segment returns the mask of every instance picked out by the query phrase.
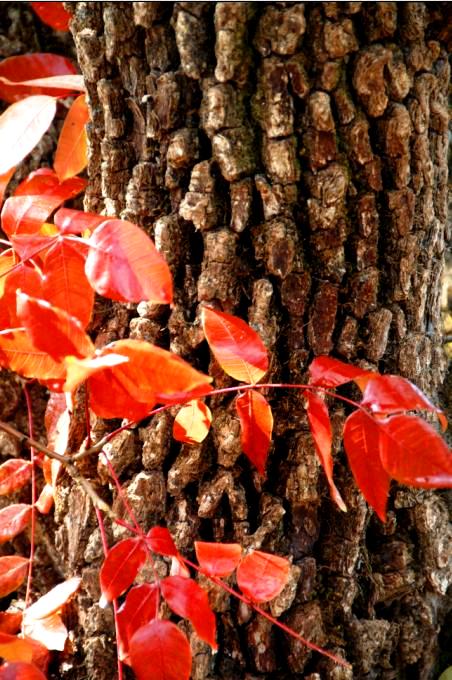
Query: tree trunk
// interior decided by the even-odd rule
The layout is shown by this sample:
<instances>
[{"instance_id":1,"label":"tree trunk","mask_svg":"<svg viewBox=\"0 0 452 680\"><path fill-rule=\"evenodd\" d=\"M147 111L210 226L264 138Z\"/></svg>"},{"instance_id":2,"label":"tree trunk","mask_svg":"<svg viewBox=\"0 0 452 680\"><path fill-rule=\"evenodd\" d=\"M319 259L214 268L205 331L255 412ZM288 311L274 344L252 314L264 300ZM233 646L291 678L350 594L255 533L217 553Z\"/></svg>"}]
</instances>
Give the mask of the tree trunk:
<instances>
[{"instance_id":1,"label":"tree trunk","mask_svg":"<svg viewBox=\"0 0 452 680\"><path fill-rule=\"evenodd\" d=\"M443 27L443 3L375 3L78 2L69 4L79 63L87 85L91 114L89 179L84 208L136 222L152 235L171 267L177 289L173 308L99 303L92 329L99 344L130 335L165 346L214 376L218 388L232 383L209 356L198 321L201 302L245 318L260 334L272 355L269 381L304 382L310 359L322 354L405 376L434 397L445 372L440 330L439 295L445 237L448 62L443 43L435 38ZM269 610L308 639L342 655L354 665L350 673L281 634L265 621L211 588L212 603L218 613L220 652L215 656L192 634L193 679L282 678L428 678L452 661L439 655L440 644L449 651L445 621L451 602L445 593L452 582L451 541L447 494L393 487L387 524L380 523L357 491L339 446L344 410L334 410L336 440L335 475L349 512L343 515L332 503L313 449L300 395L274 391L268 394L275 414L275 434L266 477L262 480L241 453L237 418L231 398L213 399L213 432L201 446L180 445L171 440L171 415L162 414L113 440L111 457L143 528L166 522L181 551L191 557L194 539L233 541L293 558L291 585ZM79 617L86 637L75 639L84 666L59 677L111 678L115 670L111 612L98 609L98 566L102 558L100 538L88 499L64 480L57 509L57 545L66 574L83 573L85 588ZM85 473L100 477L106 497L115 498L107 473L91 464ZM112 424L96 420L94 437L112 429ZM111 540L124 536L122 528L112 528Z\"/></svg>"}]
</instances>

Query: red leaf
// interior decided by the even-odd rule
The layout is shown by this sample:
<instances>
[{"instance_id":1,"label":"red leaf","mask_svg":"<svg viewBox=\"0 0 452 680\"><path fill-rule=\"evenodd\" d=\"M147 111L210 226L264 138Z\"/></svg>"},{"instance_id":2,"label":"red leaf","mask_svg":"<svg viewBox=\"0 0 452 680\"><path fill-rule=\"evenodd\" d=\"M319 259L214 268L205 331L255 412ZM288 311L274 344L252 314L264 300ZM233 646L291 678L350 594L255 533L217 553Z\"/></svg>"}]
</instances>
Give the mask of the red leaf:
<instances>
[{"instance_id":1,"label":"red leaf","mask_svg":"<svg viewBox=\"0 0 452 680\"><path fill-rule=\"evenodd\" d=\"M27 575L29 560L25 558L17 556L4 556L0 558L0 598L2 598L14 591L21 585Z\"/></svg>"},{"instance_id":2,"label":"red leaf","mask_svg":"<svg viewBox=\"0 0 452 680\"><path fill-rule=\"evenodd\" d=\"M57 380L65 377L65 366L53 360L47 353L37 350L28 338L27 333L24 329L19 329L12 331L0 331L0 366L6 367L22 376L42 380Z\"/></svg>"},{"instance_id":3,"label":"red leaf","mask_svg":"<svg viewBox=\"0 0 452 680\"><path fill-rule=\"evenodd\" d=\"M331 496L334 501L342 511L346 512L346 506L333 480L333 459L331 454L332 444L332 429L327 406L323 400L316 394L306 390L304 394L307 400L307 415L318 458L323 468L328 481Z\"/></svg>"},{"instance_id":4,"label":"red leaf","mask_svg":"<svg viewBox=\"0 0 452 680\"><path fill-rule=\"evenodd\" d=\"M237 380L253 384L257 382L264 376L268 369L268 357L266 348L258 334L246 323L237 317L204 306L201 318L206 339L217 361L226 373Z\"/></svg>"},{"instance_id":5,"label":"red leaf","mask_svg":"<svg viewBox=\"0 0 452 680\"><path fill-rule=\"evenodd\" d=\"M112 601L128 589L133 582L138 572L146 561L147 555L146 547L144 541L139 538L129 538L121 541L112 547L109 551L102 565L100 572L100 584L103 596L108 601Z\"/></svg>"},{"instance_id":6,"label":"red leaf","mask_svg":"<svg viewBox=\"0 0 452 680\"><path fill-rule=\"evenodd\" d=\"M14 166L0 176L0 206L2 205L5 192L10 181L16 170L16 167Z\"/></svg>"},{"instance_id":7,"label":"red leaf","mask_svg":"<svg viewBox=\"0 0 452 680\"><path fill-rule=\"evenodd\" d=\"M22 621L22 612L18 611L7 611L5 612L0 612L0 631L9 634L14 635L20 630Z\"/></svg>"},{"instance_id":8,"label":"red leaf","mask_svg":"<svg viewBox=\"0 0 452 680\"><path fill-rule=\"evenodd\" d=\"M132 637L130 641L130 650L131 666L138 680L189 680L191 669L191 650L188 640L182 632L174 623L164 620L154 620L139 629Z\"/></svg>"},{"instance_id":9,"label":"red leaf","mask_svg":"<svg viewBox=\"0 0 452 680\"><path fill-rule=\"evenodd\" d=\"M382 521L386 522L386 507L390 481L390 477L383 467L380 457L382 451L387 447L387 437L384 431L374 419L358 409L348 417L345 423L343 437L344 445L349 463L351 469L357 485L364 497Z\"/></svg>"},{"instance_id":10,"label":"red leaf","mask_svg":"<svg viewBox=\"0 0 452 680\"><path fill-rule=\"evenodd\" d=\"M390 477L405 485L423 488L452 488L452 452L444 441L430 425L421 419L411 415L396 415L379 422L379 426L387 435L386 446L381 449L380 453L382 465Z\"/></svg>"},{"instance_id":11,"label":"red leaf","mask_svg":"<svg viewBox=\"0 0 452 680\"><path fill-rule=\"evenodd\" d=\"M42 296L43 288L43 278L39 271L33 267L23 263L19 263L4 279L5 286L4 293L1 304L0 317L3 328L13 328L21 325L18 319L16 310L17 296L17 289L29 295L38 297Z\"/></svg>"},{"instance_id":12,"label":"red leaf","mask_svg":"<svg viewBox=\"0 0 452 680\"><path fill-rule=\"evenodd\" d=\"M60 612L64 605L70 600L80 587L81 582L81 578L77 577L72 577L54 587L51 590L41 597L24 612L24 617L29 621L34 620L45 619L56 613Z\"/></svg>"},{"instance_id":13,"label":"red leaf","mask_svg":"<svg viewBox=\"0 0 452 680\"><path fill-rule=\"evenodd\" d=\"M4 633L0 633L0 657L7 661L17 662L15 661L32 662L33 650L29 640L22 639L15 636Z\"/></svg>"},{"instance_id":14,"label":"red leaf","mask_svg":"<svg viewBox=\"0 0 452 680\"><path fill-rule=\"evenodd\" d=\"M138 302L145 300L155 303L170 303L172 299L172 278L168 265L151 240L141 228L129 222L115 219L106 219L93 233L87 242L90 248L86 263L86 274L91 284L98 294L123 302Z\"/></svg>"},{"instance_id":15,"label":"red leaf","mask_svg":"<svg viewBox=\"0 0 452 680\"><path fill-rule=\"evenodd\" d=\"M241 591L251 600L255 602L266 602L276 597L284 588L288 580L290 568L290 564L286 559L259 551L254 551L244 557L237 569L237 583Z\"/></svg>"},{"instance_id":16,"label":"red leaf","mask_svg":"<svg viewBox=\"0 0 452 680\"><path fill-rule=\"evenodd\" d=\"M309 366L310 384L322 386L327 388L341 385L361 377L372 377L376 375L368 371L327 356L320 356L315 358Z\"/></svg>"},{"instance_id":17,"label":"red leaf","mask_svg":"<svg viewBox=\"0 0 452 680\"><path fill-rule=\"evenodd\" d=\"M19 84L22 82L54 76L75 75L77 70L70 60L61 56L49 53L34 53L10 57L0 62L0 98L10 103L15 102L31 95L49 94L55 97L69 96L74 87L65 87L58 90Z\"/></svg>"},{"instance_id":18,"label":"red leaf","mask_svg":"<svg viewBox=\"0 0 452 680\"><path fill-rule=\"evenodd\" d=\"M177 414L173 424L173 437L178 441L190 444L194 444L202 442L208 434L212 419L212 415L210 410L204 402L200 400L193 400L182 406Z\"/></svg>"},{"instance_id":19,"label":"red leaf","mask_svg":"<svg viewBox=\"0 0 452 680\"><path fill-rule=\"evenodd\" d=\"M206 592L192 579L179 576L170 576L160 581L160 586L162 594L167 603L174 612L181 617L189 619L196 631L199 637L210 645L215 650L217 649L216 638L216 623L215 616L210 607Z\"/></svg>"},{"instance_id":20,"label":"red leaf","mask_svg":"<svg viewBox=\"0 0 452 680\"><path fill-rule=\"evenodd\" d=\"M148 584L144 584L132 587L127 594L125 601L117 611L118 642L119 654L120 658L124 660L128 657L129 643L130 639L138 629L152 620L157 617L159 605L159 588L154 584Z\"/></svg>"},{"instance_id":21,"label":"red leaf","mask_svg":"<svg viewBox=\"0 0 452 680\"><path fill-rule=\"evenodd\" d=\"M50 126L56 111L56 100L52 97L41 95L36 95L11 105L0 117L0 147L2 151L0 159L0 174L4 173L14 166L18 165L29 152L33 149Z\"/></svg>"},{"instance_id":22,"label":"red leaf","mask_svg":"<svg viewBox=\"0 0 452 680\"><path fill-rule=\"evenodd\" d=\"M195 547L197 559L200 566L205 572L212 576L219 577L229 576L239 564L242 554L242 547L238 544L228 544L214 543L195 541Z\"/></svg>"},{"instance_id":23,"label":"red leaf","mask_svg":"<svg viewBox=\"0 0 452 680\"><path fill-rule=\"evenodd\" d=\"M81 211L64 208L60 208L54 215L54 222L62 234L81 234L88 230L93 231L106 220L105 216Z\"/></svg>"},{"instance_id":24,"label":"red leaf","mask_svg":"<svg viewBox=\"0 0 452 680\"><path fill-rule=\"evenodd\" d=\"M48 446L53 450L59 453L64 454L66 450L68 437L70 419L67 405L66 396L63 394L52 392L47 402L44 421L46 430Z\"/></svg>"},{"instance_id":25,"label":"red leaf","mask_svg":"<svg viewBox=\"0 0 452 680\"><path fill-rule=\"evenodd\" d=\"M0 495L7 495L23 487L27 483L31 476L31 464L29 461L21 459L11 459L0 465Z\"/></svg>"},{"instance_id":26,"label":"red leaf","mask_svg":"<svg viewBox=\"0 0 452 680\"><path fill-rule=\"evenodd\" d=\"M21 196L30 195L51 197L61 203L74 197L86 188L87 181L79 177L73 177L60 181L55 172L49 168L41 168L29 174L19 185L14 192L14 196Z\"/></svg>"},{"instance_id":27,"label":"red leaf","mask_svg":"<svg viewBox=\"0 0 452 680\"><path fill-rule=\"evenodd\" d=\"M10 237L17 234L35 234L42 239L42 235L38 235L39 230L51 214L61 202L59 199L52 196L42 195L23 195L9 197L4 204L1 215L3 231ZM23 242L30 248L30 243L34 245L32 252L37 251L36 242L23 240ZM13 244L15 250L19 252L14 243ZM25 254L22 248L21 257Z\"/></svg>"},{"instance_id":28,"label":"red leaf","mask_svg":"<svg viewBox=\"0 0 452 680\"><path fill-rule=\"evenodd\" d=\"M169 556L178 557L179 555L178 551L169 531L164 527L155 526L148 533L146 539L152 551L165 556Z\"/></svg>"},{"instance_id":29,"label":"red leaf","mask_svg":"<svg viewBox=\"0 0 452 680\"><path fill-rule=\"evenodd\" d=\"M54 489L52 485L47 483L44 486L35 504L36 510L42 514L48 514L52 508L54 501Z\"/></svg>"},{"instance_id":30,"label":"red leaf","mask_svg":"<svg viewBox=\"0 0 452 680\"><path fill-rule=\"evenodd\" d=\"M23 293L18 293L17 300L17 314L22 324L28 332L32 342L37 349L47 353L56 361L61 361L67 356L86 357L94 352L94 347L79 321L75 317L43 300L31 297Z\"/></svg>"},{"instance_id":31,"label":"red leaf","mask_svg":"<svg viewBox=\"0 0 452 680\"><path fill-rule=\"evenodd\" d=\"M24 530L30 521L32 510L32 506L25 504L13 504L0 510L0 545L12 539Z\"/></svg>"},{"instance_id":32,"label":"red leaf","mask_svg":"<svg viewBox=\"0 0 452 680\"><path fill-rule=\"evenodd\" d=\"M34 665L30 663L20 661L3 664L0 668L0 680L46 680L46 676Z\"/></svg>"},{"instance_id":33,"label":"red leaf","mask_svg":"<svg viewBox=\"0 0 452 680\"><path fill-rule=\"evenodd\" d=\"M264 396L255 391L249 390L236 399L236 407L241 426L241 445L244 452L261 474L265 474L265 467L271 440L271 436L273 425L273 418L271 408Z\"/></svg>"},{"instance_id":34,"label":"red leaf","mask_svg":"<svg viewBox=\"0 0 452 680\"><path fill-rule=\"evenodd\" d=\"M84 93L74 100L66 116L59 138L55 155L54 166L55 170L61 182L76 175L84 169L87 163L87 144L86 125L89 120L89 114L85 99Z\"/></svg>"},{"instance_id":35,"label":"red leaf","mask_svg":"<svg viewBox=\"0 0 452 680\"><path fill-rule=\"evenodd\" d=\"M98 374L89 378L88 383L88 388L90 407L97 416L107 419L112 418L125 418L132 421L137 421L146 417L149 413L155 404L155 400L144 402L135 401L131 396L129 392L119 380L111 369L107 369ZM117 355L109 355L113 357Z\"/></svg>"},{"instance_id":36,"label":"red leaf","mask_svg":"<svg viewBox=\"0 0 452 680\"><path fill-rule=\"evenodd\" d=\"M63 2L31 2L30 4L37 15L44 23L59 31L69 31L69 22L71 18L71 14L64 9Z\"/></svg>"},{"instance_id":37,"label":"red leaf","mask_svg":"<svg viewBox=\"0 0 452 680\"><path fill-rule=\"evenodd\" d=\"M47 251L41 268L45 276L43 284L43 297L52 304L78 319L84 328L89 324L91 318L94 301L94 292L86 277L84 268L85 264L85 256L80 251L79 244L76 244L61 236Z\"/></svg>"},{"instance_id":38,"label":"red leaf","mask_svg":"<svg viewBox=\"0 0 452 680\"><path fill-rule=\"evenodd\" d=\"M373 411L379 413L389 414L406 410L425 410L436 413L444 430L447 428L447 420L443 412L430 401L414 384L402 377L389 375L380 375L372 378L367 384L363 394L362 405L369 407Z\"/></svg>"}]
</instances>

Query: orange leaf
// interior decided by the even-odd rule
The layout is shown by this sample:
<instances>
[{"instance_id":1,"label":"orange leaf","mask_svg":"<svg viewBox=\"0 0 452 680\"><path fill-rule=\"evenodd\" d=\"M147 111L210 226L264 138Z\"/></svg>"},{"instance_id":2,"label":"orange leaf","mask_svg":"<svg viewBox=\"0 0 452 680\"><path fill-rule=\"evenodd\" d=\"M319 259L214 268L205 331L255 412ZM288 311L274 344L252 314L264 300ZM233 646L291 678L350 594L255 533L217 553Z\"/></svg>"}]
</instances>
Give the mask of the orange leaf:
<instances>
[{"instance_id":1,"label":"orange leaf","mask_svg":"<svg viewBox=\"0 0 452 680\"><path fill-rule=\"evenodd\" d=\"M386 511L387 499L389 491L390 477L383 467L380 456L388 443L386 433L375 420L358 409L348 417L345 423L343 437L344 444L349 464L358 487L369 504L374 509L381 521L386 522Z\"/></svg>"},{"instance_id":2,"label":"orange leaf","mask_svg":"<svg viewBox=\"0 0 452 680\"><path fill-rule=\"evenodd\" d=\"M12 504L0 510L0 545L12 539L24 530L30 521L32 510L32 506L25 504Z\"/></svg>"},{"instance_id":3,"label":"orange leaf","mask_svg":"<svg viewBox=\"0 0 452 680\"><path fill-rule=\"evenodd\" d=\"M264 396L254 390L248 390L236 399L236 407L241 426L241 444L243 451L246 455L256 467L261 475L265 473L265 467L270 445L273 425L273 418L271 408Z\"/></svg>"},{"instance_id":4,"label":"orange leaf","mask_svg":"<svg viewBox=\"0 0 452 680\"><path fill-rule=\"evenodd\" d=\"M259 551L254 551L244 557L237 569L237 583L241 591L250 599L255 602L266 602L277 596L284 588L288 580L290 568L290 564L286 559Z\"/></svg>"},{"instance_id":5,"label":"orange leaf","mask_svg":"<svg viewBox=\"0 0 452 680\"><path fill-rule=\"evenodd\" d=\"M72 577L54 587L47 593L41 597L24 612L24 618L29 621L34 620L44 619L60 611L63 607L72 597L76 593L80 586L81 582L81 578L77 577Z\"/></svg>"},{"instance_id":6,"label":"orange leaf","mask_svg":"<svg viewBox=\"0 0 452 680\"><path fill-rule=\"evenodd\" d=\"M61 56L49 53L32 53L7 58L0 62L0 98L10 103L15 102L31 95L50 94L55 97L69 96L74 88L73 84L68 89L67 85L58 90L37 86L23 85L23 81L27 81L55 76L73 75L77 73L77 69L69 59Z\"/></svg>"},{"instance_id":7,"label":"orange leaf","mask_svg":"<svg viewBox=\"0 0 452 680\"><path fill-rule=\"evenodd\" d=\"M29 641L24 639L19 638L16 636L1 632L0 635L0 656L7 661L23 661L28 663L32 661L33 652L32 647Z\"/></svg>"},{"instance_id":8,"label":"orange leaf","mask_svg":"<svg viewBox=\"0 0 452 680\"><path fill-rule=\"evenodd\" d=\"M204 402L200 400L193 400L181 407L173 423L173 437L178 441L193 444L202 442L208 434L212 419L212 415L210 410Z\"/></svg>"},{"instance_id":9,"label":"orange leaf","mask_svg":"<svg viewBox=\"0 0 452 680\"><path fill-rule=\"evenodd\" d=\"M53 360L47 353L37 350L28 338L27 333L24 329L16 329L18 330L4 331L0 331L0 366L6 367L22 376L42 380L57 380L65 377L65 366Z\"/></svg>"},{"instance_id":10,"label":"orange leaf","mask_svg":"<svg viewBox=\"0 0 452 680\"><path fill-rule=\"evenodd\" d=\"M218 362L226 373L237 380L253 384L257 382L264 376L268 369L268 358L267 351L258 334L242 320L236 317L204 306L201 317L204 331L209 346Z\"/></svg>"},{"instance_id":11,"label":"orange leaf","mask_svg":"<svg viewBox=\"0 0 452 680\"><path fill-rule=\"evenodd\" d=\"M98 294L124 302L139 302L144 300L156 303L170 303L172 299L172 277L168 266L163 257L157 250L154 244L144 231L131 222L114 219L108 219L95 229L88 241L90 248L85 267L87 278Z\"/></svg>"},{"instance_id":12,"label":"orange leaf","mask_svg":"<svg viewBox=\"0 0 452 680\"><path fill-rule=\"evenodd\" d=\"M23 487L27 483L31 476L31 464L29 461L21 459L11 459L0 465L0 495L7 495Z\"/></svg>"},{"instance_id":13,"label":"orange leaf","mask_svg":"<svg viewBox=\"0 0 452 680\"><path fill-rule=\"evenodd\" d=\"M127 594L125 601L117 611L118 641L118 646L120 658L128 661L129 642L131 638L137 630L158 616L159 604L159 590L157 584L149 584L145 583L131 588Z\"/></svg>"},{"instance_id":14,"label":"orange leaf","mask_svg":"<svg viewBox=\"0 0 452 680\"><path fill-rule=\"evenodd\" d=\"M212 576L220 577L229 576L239 564L242 554L242 547L238 544L230 544L214 543L195 541L195 547L197 559L201 568L207 573Z\"/></svg>"},{"instance_id":15,"label":"orange leaf","mask_svg":"<svg viewBox=\"0 0 452 680\"><path fill-rule=\"evenodd\" d=\"M79 177L73 177L60 181L54 170L47 168L41 168L30 173L19 185L14 192L14 196L20 196L31 195L40 196L44 195L56 199L61 203L74 197L86 188L87 181Z\"/></svg>"},{"instance_id":16,"label":"orange leaf","mask_svg":"<svg viewBox=\"0 0 452 680\"><path fill-rule=\"evenodd\" d=\"M206 593L193 579L180 576L169 576L160 581L160 586L162 594L167 603L174 612L181 617L189 619L196 631L199 637L210 645L215 651L217 648L216 639L216 623L215 616L209 604L208 598Z\"/></svg>"},{"instance_id":17,"label":"orange leaf","mask_svg":"<svg viewBox=\"0 0 452 680\"><path fill-rule=\"evenodd\" d=\"M94 349L90 339L85 333L79 321L65 311L51 305L46 301L31 297L23 293L17 293L17 314L21 323L26 329L34 346L50 355L56 361L61 361L67 356L85 357L93 353Z\"/></svg>"},{"instance_id":18,"label":"orange leaf","mask_svg":"<svg viewBox=\"0 0 452 680\"><path fill-rule=\"evenodd\" d=\"M14 635L20 631L23 616L21 611L8 611L4 612L0 612L0 631L3 632Z\"/></svg>"},{"instance_id":19,"label":"orange leaf","mask_svg":"<svg viewBox=\"0 0 452 680\"><path fill-rule=\"evenodd\" d=\"M0 159L0 174L3 174L22 161L25 156L33 149L50 126L56 111L56 100L52 97L41 95L36 95L12 104L0 117L0 147L2 151Z\"/></svg>"},{"instance_id":20,"label":"orange leaf","mask_svg":"<svg viewBox=\"0 0 452 680\"><path fill-rule=\"evenodd\" d=\"M423 420L411 415L397 415L378 422L378 426L385 432L387 445L380 450L381 462L388 475L400 483L421 488L452 488L452 452L444 441L430 425Z\"/></svg>"},{"instance_id":21,"label":"orange leaf","mask_svg":"<svg viewBox=\"0 0 452 680\"><path fill-rule=\"evenodd\" d=\"M310 384L322 386L327 388L341 385L364 376L372 376L377 375L366 370L343 362L328 356L318 356L312 362L309 367L310 380Z\"/></svg>"},{"instance_id":22,"label":"orange leaf","mask_svg":"<svg viewBox=\"0 0 452 680\"><path fill-rule=\"evenodd\" d=\"M43 277L36 268L24 263L19 263L5 278L4 294L2 300L2 308L0 314L0 323L4 324L4 328L13 328L21 325L18 319L16 310L17 302L17 289L29 295L41 298L43 290Z\"/></svg>"},{"instance_id":23,"label":"orange leaf","mask_svg":"<svg viewBox=\"0 0 452 680\"><path fill-rule=\"evenodd\" d=\"M71 18L71 14L64 9L63 2L54 2L31 2L30 5L40 19L46 24L59 31L69 31L69 22Z\"/></svg>"},{"instance_id":24,"label":"orange leaf","mask_svg":"<svg viewBox=\"0 0 452 680\"><path fill-rule=\"evenodd\" d=\"M130 656L132 668L138 680L189 680L191 669L191 651L189 642L181 630L172 622L165 620L154 620L137 630L130 640Z\"/></svg>"},{"instance_id":25,"label":"orange leaf","mask_svg":"<svg viewBox=\"0 0 452 680\"><path fill-rule=\"evenodd\" d=\"M16 167L14 166L0 176L0 206L2 205L5 192L10 180L15 173Z\"/></svg>"},{"instance_id":26,"label":"orange leaf","mask_svg":"<svg viewBox=\"0 0 452 680\"><path fill-rule=\"evenodd\" d=\"M112 547L109 551L101 567L99 577L103 597L108 601L112 601L128 589L135 579L136 575L146 561L147 557L145 542L139 538L129 538L121 541Z\"/></svg>"},{"instance_id":27,"label":"orange leaf","mask_svg":"<svg viewBox=\"0 0 452 680\"><path fill-rule=\"evenodd\" d=\"M35 508L42 514L48 514L52 508L54 501L54 487L50 484L46 483L44 486L35 504Z\"/></svg>"},{"instance_id":28,"label":"orange leaf","mask_svg":"<svg viewBox=\"0 0 452 680\"><path fill-rule=\"evenodd\" d=\"M304 394L307 400L307 415L318 458L323 468L328 481L331 496L334 501L342 511L346 512L346 506L333 480L333 461L331 453L332 445L332 432L328 409L325 403L317 394L305 390Z\"/></svg>"},{"instance_id":29,"label":"orange leaf","mask_svg":"<svg viewBox=\"0 0 452 680\"><path fill-rule=\"evenodd\" d=\"M54 166L55 171L61 181L76 175L84 169L87 163L87 144L86 125L89 120L89 114L85 99L85 95L80 95L72 104L66 116L59 138L55 155Z\"/></svg>"},{"instance_id":30,"label":"orange leaf","mask_svg":"<svg viewBox=\"0 0 452 680\"><path fill-rule=\"evenodd\" d=\"M35 666L33 664L19 661L19 662L6 663L0 667L0 680L46 680L46 676Z\"/></svg>"},{"instance_id":31,"label":"orange leaf","mask_svg":"<svg viewBox=\"0 0 452 680\"><path fill-rule=\"evenodd\" d=\"M29 560L19 556L4 556L0 558L0 597L2 598L14 591L21 585L27 575Z\"/></svg>"}]
</instances>

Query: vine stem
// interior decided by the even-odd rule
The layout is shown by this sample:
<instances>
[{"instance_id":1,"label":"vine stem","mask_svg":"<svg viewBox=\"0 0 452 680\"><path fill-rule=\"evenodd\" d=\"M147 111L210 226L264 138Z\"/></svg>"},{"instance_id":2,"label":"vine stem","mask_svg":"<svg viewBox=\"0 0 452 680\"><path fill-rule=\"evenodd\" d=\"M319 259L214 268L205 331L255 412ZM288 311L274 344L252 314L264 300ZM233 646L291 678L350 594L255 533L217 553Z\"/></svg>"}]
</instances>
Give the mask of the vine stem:
<instances>
[{"instance_id":1,"label":"vine stem","mask_svg":"<svg viewBox=\"0 0 452 680\"><path fill-rule=\"evenodd\" d=\"M30 445L31 475L31 503L32 507L31 512L30 541L30 548L26 590L24 610L27 610L31 597L31 593L35 547L36 512L36 491L35 456L35 448ZM32 405L31 397L26 382L23 387L27 409L28 423L28 427L30 438L33 438L33 431L34 427Z\"/></svg>"}]
</instances>

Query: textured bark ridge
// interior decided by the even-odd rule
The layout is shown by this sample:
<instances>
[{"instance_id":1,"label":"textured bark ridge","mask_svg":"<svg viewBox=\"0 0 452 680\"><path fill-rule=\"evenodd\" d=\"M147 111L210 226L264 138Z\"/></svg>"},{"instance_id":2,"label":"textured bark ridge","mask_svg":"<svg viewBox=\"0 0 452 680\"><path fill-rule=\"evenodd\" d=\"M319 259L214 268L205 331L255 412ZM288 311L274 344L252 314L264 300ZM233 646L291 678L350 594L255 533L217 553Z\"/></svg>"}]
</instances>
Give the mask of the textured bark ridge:
<instances>
[{"instance_id":1,"label":"textured bark ridge","mask_svg":"<svg viewBox=\"0 0 452 680\"><path fill-rule=\"evenodd\" d=\"M439 289L445 238L448 59L443 45L435 39L434 27L441 27L441 3L380 3L68 2L75 16L71 27L91 106L89 178L85 209L135 221L151 234L170 263L177 287L172 310L143 304L99 310L98 344L130 334L166 346L215 376L217 387L231 384L212 359L209 364L198 315L203 302L248 319L273 354L269 379L299 382L314 355L331 353L348 361L404 375L434 396L445 369L440 340ZM191 552L194 538L235 541L293 557L292 581L269 609L310 640L344 655L354 665L351 673L282 636L262 620L212 587L210 594L219 619L220 652L215 656L193 635L193 678L305 677L311 679L432 677L438 655L439 632L451 603L445 594L452 581L451 531L445 494L394 488L387 525L379 524L357 491L337 444L335 472L349 511L343 515L332 505L313 450L300 397L271 394L277 427L267 477L261 480L241 454L237 419L231 399L216 399L212 435L199 447L171 442L171 416L163 414L114 440L110 453L143 528L165 520L182 551ZM114 666L109 614L98 609L96 571L102 552L88 504L79 490L67 487L61 493L59 543L66 570L83 570L85 587L81 621L85 628L85 659L88 677L111 678ZM336 409L334 423L339 439L344 413ZM94 432L100 437L108 425L99 421ZM107 495L108 473L99 470Z\"/></svg>"}]
</instances>

